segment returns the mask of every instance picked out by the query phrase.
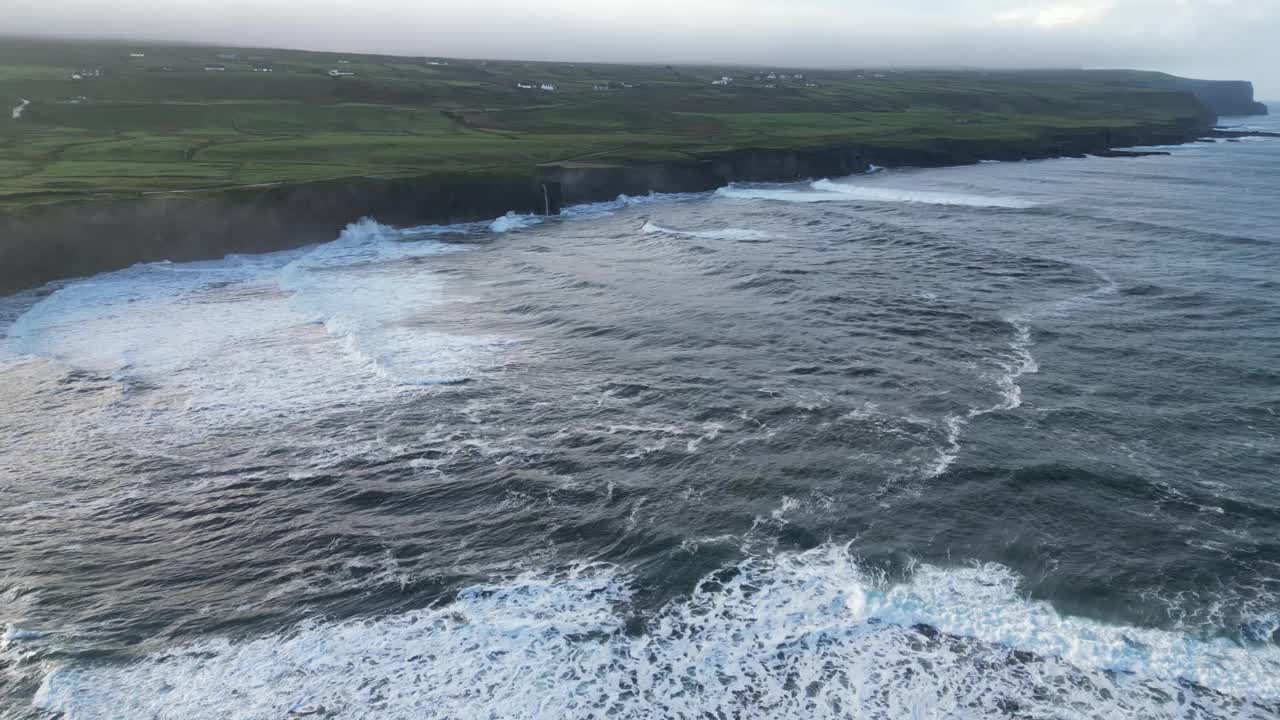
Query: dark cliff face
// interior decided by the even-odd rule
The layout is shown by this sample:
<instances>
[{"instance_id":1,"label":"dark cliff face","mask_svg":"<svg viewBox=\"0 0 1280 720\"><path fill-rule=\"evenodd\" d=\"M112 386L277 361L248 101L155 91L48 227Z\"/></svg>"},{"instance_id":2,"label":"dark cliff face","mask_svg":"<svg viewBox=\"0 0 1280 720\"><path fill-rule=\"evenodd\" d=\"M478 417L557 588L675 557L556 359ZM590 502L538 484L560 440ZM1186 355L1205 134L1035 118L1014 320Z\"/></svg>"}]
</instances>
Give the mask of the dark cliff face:
<instances>
[{"instance_id":1,"label":"dark cliff face","mask_svg":"<svg viewBox=\"0 0 1280 720\"><path fill-rule=\"evenodd\" d=\"M1172 77L1167 80L1154 83L1158 87L1191 93L1219 116L1234 116L1265 115L1269 113L1267 106L1254 100L1254 88L1251 82L1243 81L1211 81Z\"/></svg>"},{"instance_id":2,"label":"dark cliff face","mask_svg":"<svg viewBox=\"0 0 1280 720\"><path fill-rule=\"evenodd\" d=\"M1209 133L1213 118L1191 117L1176 125L1119 129L1081 128L1018 141L944 139L911 145L847 146L802 150L746 149L724 152L689 161L611 165L583 163L551 164L526 173L441 173L425 177L389 179L360 178L209 193L88 202L40 207L0 219L0 293L9 293L57 279L119 269L142 261L214 259L233 253L270 252L335 239L347 224L367 216L398 227L491 219L507 212L556 214L565 205L650 193L712 190L731 182L773 182L847 175L866 171L871 165L928 167L972 163L982 159L1018 160L1107 153L1110 148L1188 142Z\"/></svg>"},{"instance_id":3,"label":"dark cliff face","mask_svg":"<svg viewBox=\"0 0 1280 720\"><path fill-rule=\"evenodd\" d=\"M635 194L709 191L733 182L782 182L811 178L836 177L865 172L873 165L888 167L932 167L973 163L985 159L1013 161L1110 153L1111 148L1145 145L1175 144L1194 140L1211 131L1213 117L1188 117L1182 125L1122 128L1083 128L1046 135L1034 140L1008 141L950 139L910 146L879 145L831 147L809 150L745 149L714 154L695 161L618 165L570 162L549 164L541 167L543 179L556 201L568 205L614 199L620 193Z\"/></svg>"},{"instance_id":4,"label":"dark cliff face","mask_svg":"<svg viewBox=\"0 0 1280 720\"><path fill-rule=\"evenodd\" d=\"M0 293L8 293L56 279L125 268L136 263L164 260L183 261L220 258L228 254L271 252L334 239L346 225L366 216L398 226L452 223L497 217L507 212L547 212L547 200L536 175L444 173L426 177L389 179L362 178L233 190L216 193L148 197L139 199L94 201L38 207L10 216L0 216Z\"/></svg>"}]
</instances>

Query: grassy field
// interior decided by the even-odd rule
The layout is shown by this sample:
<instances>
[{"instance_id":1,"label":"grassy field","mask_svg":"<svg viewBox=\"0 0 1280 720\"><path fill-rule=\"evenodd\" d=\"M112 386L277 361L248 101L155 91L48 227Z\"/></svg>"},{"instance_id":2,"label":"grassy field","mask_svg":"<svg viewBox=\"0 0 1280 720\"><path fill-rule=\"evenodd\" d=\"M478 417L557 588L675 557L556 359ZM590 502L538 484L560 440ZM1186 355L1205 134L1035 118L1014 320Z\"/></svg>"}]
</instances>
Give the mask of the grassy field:
<instances>
[{"instance_id":1,"label":"grassy field","mask_svg":"<svg viewBox=\"0 0 1280 720\"><path fill-rule=\"evenodd\" d=\"M866 70L833 71L773 68L599 65L354 55L277 50L0 40L0 208L100 195L120 196L356 176L402 176L441 170L507 169L560 160L626 161L693 157L741 147L795 148L842 144L907 146L948 141L1029 139L1074 128L1123 128L1193 118L1204 111L1190 96L1143 87L1159 75L1126 71L1006 73ZM518 88L520 84L555 84L555 91ZM6 110L30 101L16 120ZM735 78L730 86L711 84L726 74Z\"/></svg>"}]
</instances>

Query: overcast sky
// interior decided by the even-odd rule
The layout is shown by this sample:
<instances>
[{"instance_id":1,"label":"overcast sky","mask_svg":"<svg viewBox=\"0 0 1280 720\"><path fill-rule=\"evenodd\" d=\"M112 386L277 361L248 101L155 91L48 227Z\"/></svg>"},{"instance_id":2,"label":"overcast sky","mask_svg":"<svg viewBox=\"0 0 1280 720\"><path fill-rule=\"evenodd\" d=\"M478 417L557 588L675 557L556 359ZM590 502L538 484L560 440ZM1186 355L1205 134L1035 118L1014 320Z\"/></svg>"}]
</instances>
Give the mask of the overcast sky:
<instances>
[{"instance_id":1,"label":"overcast sky","mask_svg":"<svg viewBox=\"0 0 1280 720\"><path fill-rule=\"evenodd\" d=\"M3 0L3 32L210 42L356 52L531 59L661 62L713 62L844 67L860 65L1030 67L1133 67L1215 79L1253 79L1263 99L1280 100L1280 0L546 0L184 0Z\"/></svg>"}]
</instances>

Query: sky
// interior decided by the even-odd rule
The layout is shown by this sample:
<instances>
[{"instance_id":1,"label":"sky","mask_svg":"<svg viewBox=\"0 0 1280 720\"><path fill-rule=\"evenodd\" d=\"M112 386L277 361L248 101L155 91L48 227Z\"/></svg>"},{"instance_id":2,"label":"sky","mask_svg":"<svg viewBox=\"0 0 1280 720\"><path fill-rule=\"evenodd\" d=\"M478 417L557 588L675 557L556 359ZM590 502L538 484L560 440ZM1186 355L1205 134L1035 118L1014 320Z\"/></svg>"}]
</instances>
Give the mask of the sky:
<instances>
[{"instance_id":1,"label":"sky","mask_svg":"<svg viewBox=\"0 0 1280 720\"><path fill-rule=\"evenodd\" d=\"M674 63L720 63L815 67L900 66L963 67L1120 67L1157 70L1201 78L1254 80L1261 99L1280 100L1280 0L643 0L201 0L4 0L3 33L196 42L354 52L518 59Z\"/></svg>"}]
</instances>

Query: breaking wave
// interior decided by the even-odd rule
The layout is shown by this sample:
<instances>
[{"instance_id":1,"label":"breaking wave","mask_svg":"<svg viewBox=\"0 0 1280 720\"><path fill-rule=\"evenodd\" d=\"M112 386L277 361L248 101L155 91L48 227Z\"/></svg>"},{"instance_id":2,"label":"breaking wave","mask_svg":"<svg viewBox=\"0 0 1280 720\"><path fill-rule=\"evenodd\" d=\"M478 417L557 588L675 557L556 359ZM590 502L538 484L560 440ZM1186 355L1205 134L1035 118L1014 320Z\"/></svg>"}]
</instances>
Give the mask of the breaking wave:
<instances>
[{"instance_id":1,"label":"breaking wave","mask_svg":"<svg viewBox=\"0 0 1280 720\"><path fill-rule=\"evenodd\" d=\"M701 192L689 193L650 193L646 195L633 196L621 194L613 200L600 202L579 204L566 207L561 210L561 216L571 219L586 219L604 217L624 209L631 207L654 204L684 202L707 197L709 193Z\"/></svg>"},{"instance_id":2,"label":"breaking wave","mask_svg":"<svg viewBox=\"0 0 1280 720\"><path fill-rule=\"evenodd\" d=\"M326 402L338 383L367 394L374 379L385 385L455 382L469 377L505 340L460 336L436 330L431 323L433 310L454 299L426 260L467 250L463 244L440 242L436 236L485 231L472 225L395 229L364 219L347 227L335 241L293 251L191 263L151 263L68 283L30 306L6 330L6 351L20 358L45 358L75 368L122 380L135 379L181 394L186 409L212 411L218 416L280 411ZM289 347L293 353L316 353L309 363L286 362L271 347ZM319 325L333 342L318 342L310 329ZM345 355L355 363L344 363L333 355Z\"/></svg>"},{"instance_id":3,"label":"breaking wave","mask_svg":"<svg viewBox=\"0 0 1280 720\"><path fill-rule=\"evenodd\" d=\"M284 267L278 278L279 287L292 293L291 304L310 321L323 324L329 334L343 339L350 354L381 377L395 382L426 384L457 382L468 378L477 366L501 341L496 339L458 336L433 331L429 325L432 309L450 301L441 282L428 271L413 272L404 266L407 261L463 251L465 246L414 238L419 229L396 230L367 219L350 225L336 241L322 245ZM522 216L506 216L489 225L494 232L519 228L528 221Z\"/></svg>"},{"instance_id":4,"label":"breaking wave","mask_svg":"<svg viewBox=\"0 0 1280 720\"><path fill-rule=\"evenodd\" d=\"M281 635L244 641L212 640L148 656L127 665L68 664L46 675L34 705L72 720L101 717L200 718L321 717L350 719L534 717L703 718L983 717L1014 714L1020 717L1232 717L1260 711L1280 699L1280 647L1245 647L1223 639L1196 639L1176 632L1117 626L1060 615L1047 604L1025 598L1016 575L998 564L958 568L918 567L906 582L894 583L860 566L843 547L825 546L805 553L757 557L703 579L691 594L637 621L630 580L613 566L585 566L559 573L530 573L506 582L467 588L449 605L382 618L308 622Z\"/></svg>"},{"instance_id":5,"label":"breaking wave","mask_svg":"<svg viewBox=\"0 0 1280 720\"><path fill-rule=\"evenodd\" d=\"M543 221L546 217L529 214L521 214L510 212L505 215L492 221L488 226L490 230L496 233L503 233L530 227L538 224Z\"/></svg>"},{"instance_id":6,"label":"breaking wave","mask_svg":"<svg viewBox=\"0 0 1280 720\"><path fill-rule=\"evenodd\" d=\"M646 234L667 234L699 239L717 240L759 241L769 239L771 234L761 231L743 228L725 228L717 230L680 230L663 227L647 221L642 227L642 231Z\"/></svg>"},{"instance_id":7,"label":"breaking wave","mask_svg":"<svg viewBox=\"0 0 1280 720\"><path fill-rule=\"evenodd\" d=\"M732 185L716 191L718 196L735 199L759 199L801 203L857 201L896 203L908 203L1010 209L1027 209L1037 206L1033 202L1011 197L997 197L928 191L898 189L878 186L847 184L826 180L812 182L808 191L773 187L741 187Z\"/></svg>"},{"instance_id":8,"label":"breaking wave","mask_svg":"<svg viewBox=\"0 0 1280 720\"><path fill-rule=\"evenodd\" d=\"M905 202L929 204L1018 209L1024 209L1035 207L1035 203L1012 197L993 197L977 195L901 189L868 185L840 183L825 179L812 182L813 189L844 195L861 200L877 202Z\"/></svg>"}]
</instances>

